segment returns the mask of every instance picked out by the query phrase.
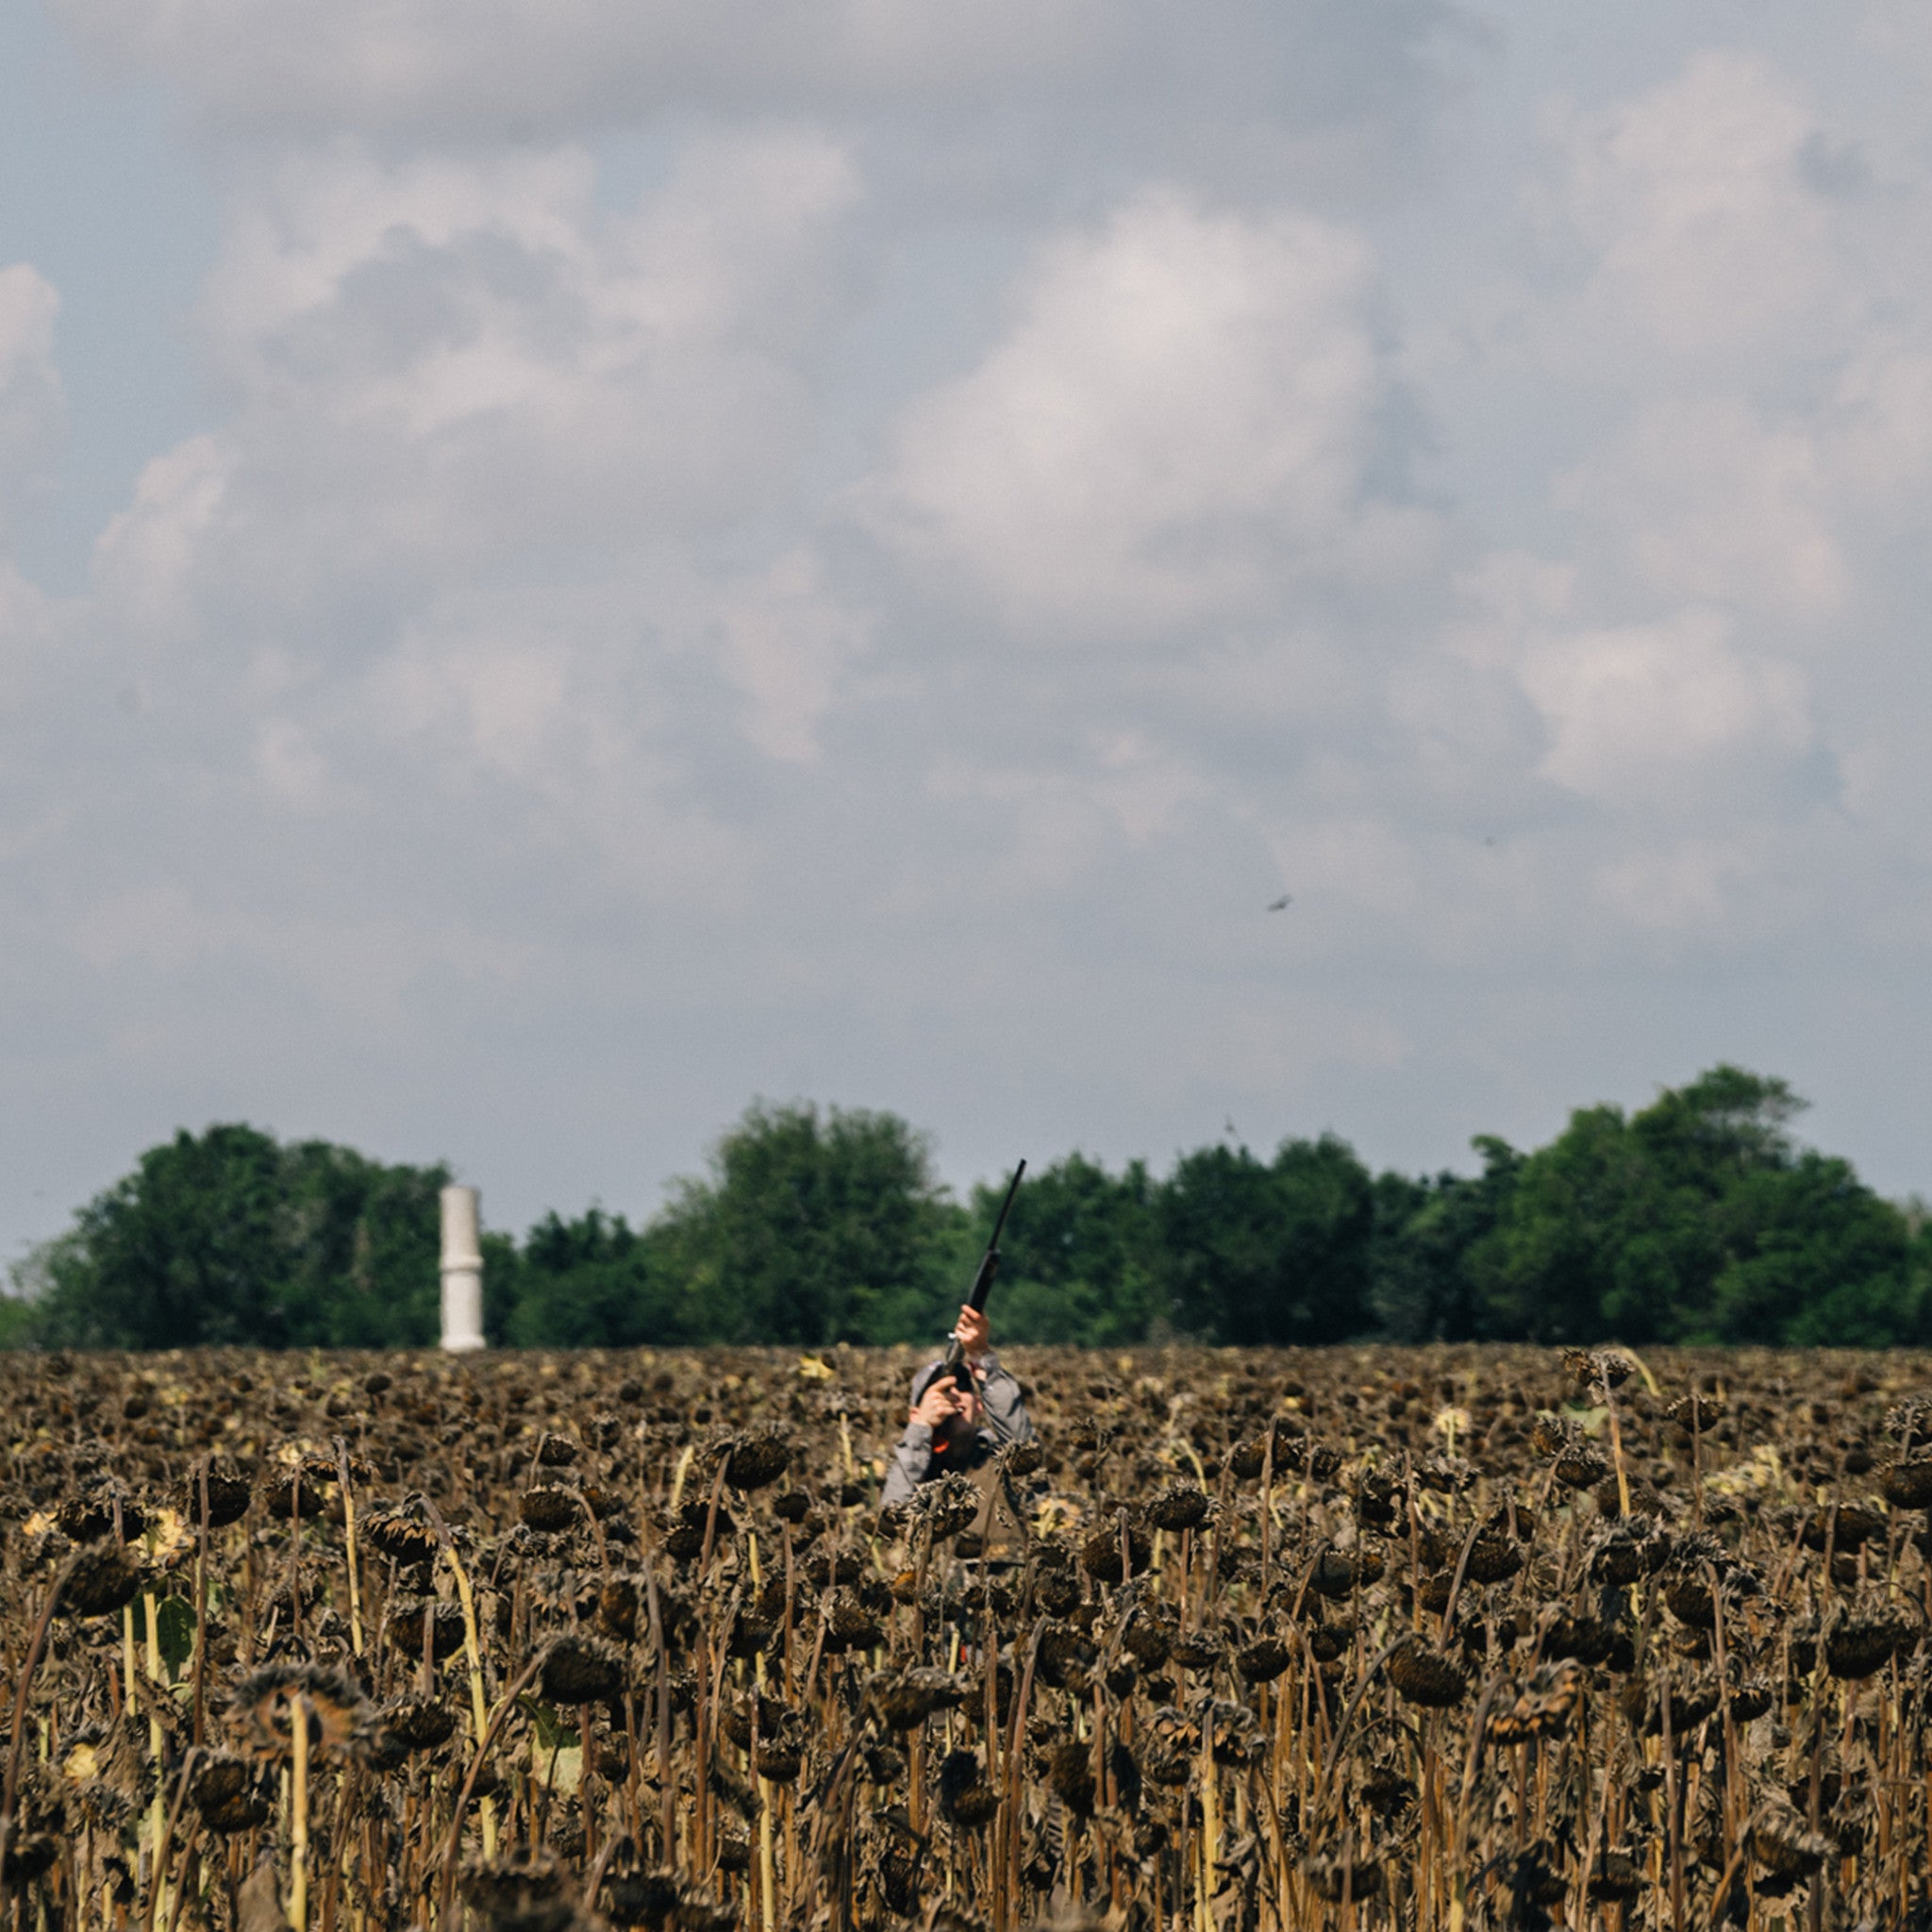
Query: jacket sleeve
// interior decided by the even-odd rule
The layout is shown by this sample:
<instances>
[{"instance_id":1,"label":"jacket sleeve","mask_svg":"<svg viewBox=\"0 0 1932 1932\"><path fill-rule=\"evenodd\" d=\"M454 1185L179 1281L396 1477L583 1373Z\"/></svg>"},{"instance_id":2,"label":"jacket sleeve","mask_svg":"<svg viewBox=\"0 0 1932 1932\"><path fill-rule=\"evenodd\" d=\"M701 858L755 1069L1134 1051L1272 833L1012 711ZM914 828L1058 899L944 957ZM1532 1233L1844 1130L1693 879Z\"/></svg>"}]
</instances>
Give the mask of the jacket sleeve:
<instances>
[{"instance_id":1,"label":"jacket sleeve","mask_svg":"<svg viewBox=\"0 0 1932 1932\"><path fill-rule=\"evenodd\" d=\"M931 1430L926 1424L909 1421L900 1441L891 1452L880 1498L880 1508L885 1509L910 1499L920 1483L925 1479L931 1464Z\"/></svg>"},{"instance_id":2,"label":"jacket sleeve","mask_svg":"<svg viewBox=\"0 0 1932 1932\"><path fill-rule=\"evenodd\" d=\"M1037 1435L1025 1406L1020 1382L999 1363L997 1357L990 1350L982 1358L984 1373L980 1385L986 1430L998 1445L1035 1441Z\"/></svg>"}]
</instances>

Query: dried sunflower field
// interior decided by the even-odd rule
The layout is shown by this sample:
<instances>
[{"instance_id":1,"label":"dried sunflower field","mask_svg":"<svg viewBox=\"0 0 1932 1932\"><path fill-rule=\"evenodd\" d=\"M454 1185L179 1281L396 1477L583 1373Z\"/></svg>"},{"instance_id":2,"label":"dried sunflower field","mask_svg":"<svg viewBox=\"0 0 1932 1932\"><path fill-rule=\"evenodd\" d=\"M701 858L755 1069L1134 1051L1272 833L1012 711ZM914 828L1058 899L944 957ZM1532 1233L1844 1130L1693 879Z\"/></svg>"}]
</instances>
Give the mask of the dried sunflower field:
<instances>
[{"instance_id":1,"label":"dried sunflower field","mask_svg":"<svg viewBox=\"0 0 1932 1932\"><path fill-rule=\"evenodd\" d=\"M1931 1925L1932 1363L1904 1356L1682 1355L1366 1347L1307 1354L1018 1352L1041 1439L999 1471L1025 1541L971 1555L978 1497L953 1478L883 1525L874 1503L914 1358L905 1352L506 1357L0 1357L0 1646L6 1701L0 1910L17 1927L644 1928L1004 1927L1078 1918L1125 1928Z\"/></svg>"}]
</instances>

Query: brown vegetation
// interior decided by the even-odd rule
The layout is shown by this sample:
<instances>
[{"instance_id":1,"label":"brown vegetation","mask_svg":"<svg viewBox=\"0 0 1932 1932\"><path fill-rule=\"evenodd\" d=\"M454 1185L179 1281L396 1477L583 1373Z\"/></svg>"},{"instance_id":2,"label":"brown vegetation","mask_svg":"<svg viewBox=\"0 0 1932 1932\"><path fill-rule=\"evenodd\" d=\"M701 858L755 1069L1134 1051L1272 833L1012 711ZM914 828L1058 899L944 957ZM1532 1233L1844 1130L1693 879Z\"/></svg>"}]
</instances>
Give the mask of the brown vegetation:
<instances>
[{"instance_id":1,"label":"brown vegetation","mask_svg":"<svg viewBox=\"0 0 1932 1932\"><path fill-rule=\"evenodd\" d=\"M1932 1375L1917 1357L1357 1349L1307 1354L1041 1351L1018 1357L1043 1443L1001 1472L1027 1541L985 1562L969 1556L978 1498L937 1484L883 1529L874 1511L878 1461L902 1419L908 1354L535 1357L14 1357L0 1363L1 1909L19 1926L578 1928L1008 1927L1079 1910L1127 1928L1904 1925L1932 1919Z\"/></svg>"}]
</instances>

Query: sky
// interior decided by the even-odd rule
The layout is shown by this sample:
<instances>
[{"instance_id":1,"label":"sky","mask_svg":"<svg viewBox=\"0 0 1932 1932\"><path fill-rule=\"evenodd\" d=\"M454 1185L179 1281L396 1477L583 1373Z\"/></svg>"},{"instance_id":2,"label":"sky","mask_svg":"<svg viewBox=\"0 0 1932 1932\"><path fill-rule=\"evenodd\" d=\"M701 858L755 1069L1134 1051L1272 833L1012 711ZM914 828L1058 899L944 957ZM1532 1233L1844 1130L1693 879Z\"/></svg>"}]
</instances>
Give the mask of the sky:
<instances>
[{"instance_id":1,"label":"sky","mask_svg":"<svg viewBox=\"0 0 1932 1932\"><path fill-rule=\"evenodd\" d=\"M1915 0L1640 0L1591 10L1525 0L984 0L970 8L894 0L20 0L0 21L0 1261L21 1256L173 1131L232 1120L457 1171L499 1228L590 1205L647 1216L754 1097L893 1109L924 1129L955 1186L1079 1148L1106 1161L1335 1130L1377 1167L1469 1170L1475 1133L1540 1143L1580 1104L1639 1105L1722 1059L1784 1077L1814 1103L1804 1130L1890 1194L1932 1189L1932 11Z\"/></svg>"}]
</instances>

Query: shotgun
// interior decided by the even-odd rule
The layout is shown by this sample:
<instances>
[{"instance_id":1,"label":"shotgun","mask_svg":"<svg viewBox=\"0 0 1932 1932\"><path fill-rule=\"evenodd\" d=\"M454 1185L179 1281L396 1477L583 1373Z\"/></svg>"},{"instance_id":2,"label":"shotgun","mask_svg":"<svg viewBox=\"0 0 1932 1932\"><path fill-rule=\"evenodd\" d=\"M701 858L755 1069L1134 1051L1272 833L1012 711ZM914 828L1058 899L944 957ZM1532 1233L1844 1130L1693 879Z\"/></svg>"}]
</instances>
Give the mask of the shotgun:
<instances>
[{"instance_id":1,"label":"shotgun","mask_svg":"<svg viewBox=\"0 0 1932 1932\"><path fill-rule=\"evenodd\" d=\"M1016 1167L967 1298L968 1305L977 1311L984 1311L988 1294L1002 1259L998 1242L1027 1162L1023 1158ZM968 1394L975 1391L973 1374L962 1345L956 1333L951 1337L941 1369L952 1374L957 1386Z\"/></svg>"}]
</instances>

